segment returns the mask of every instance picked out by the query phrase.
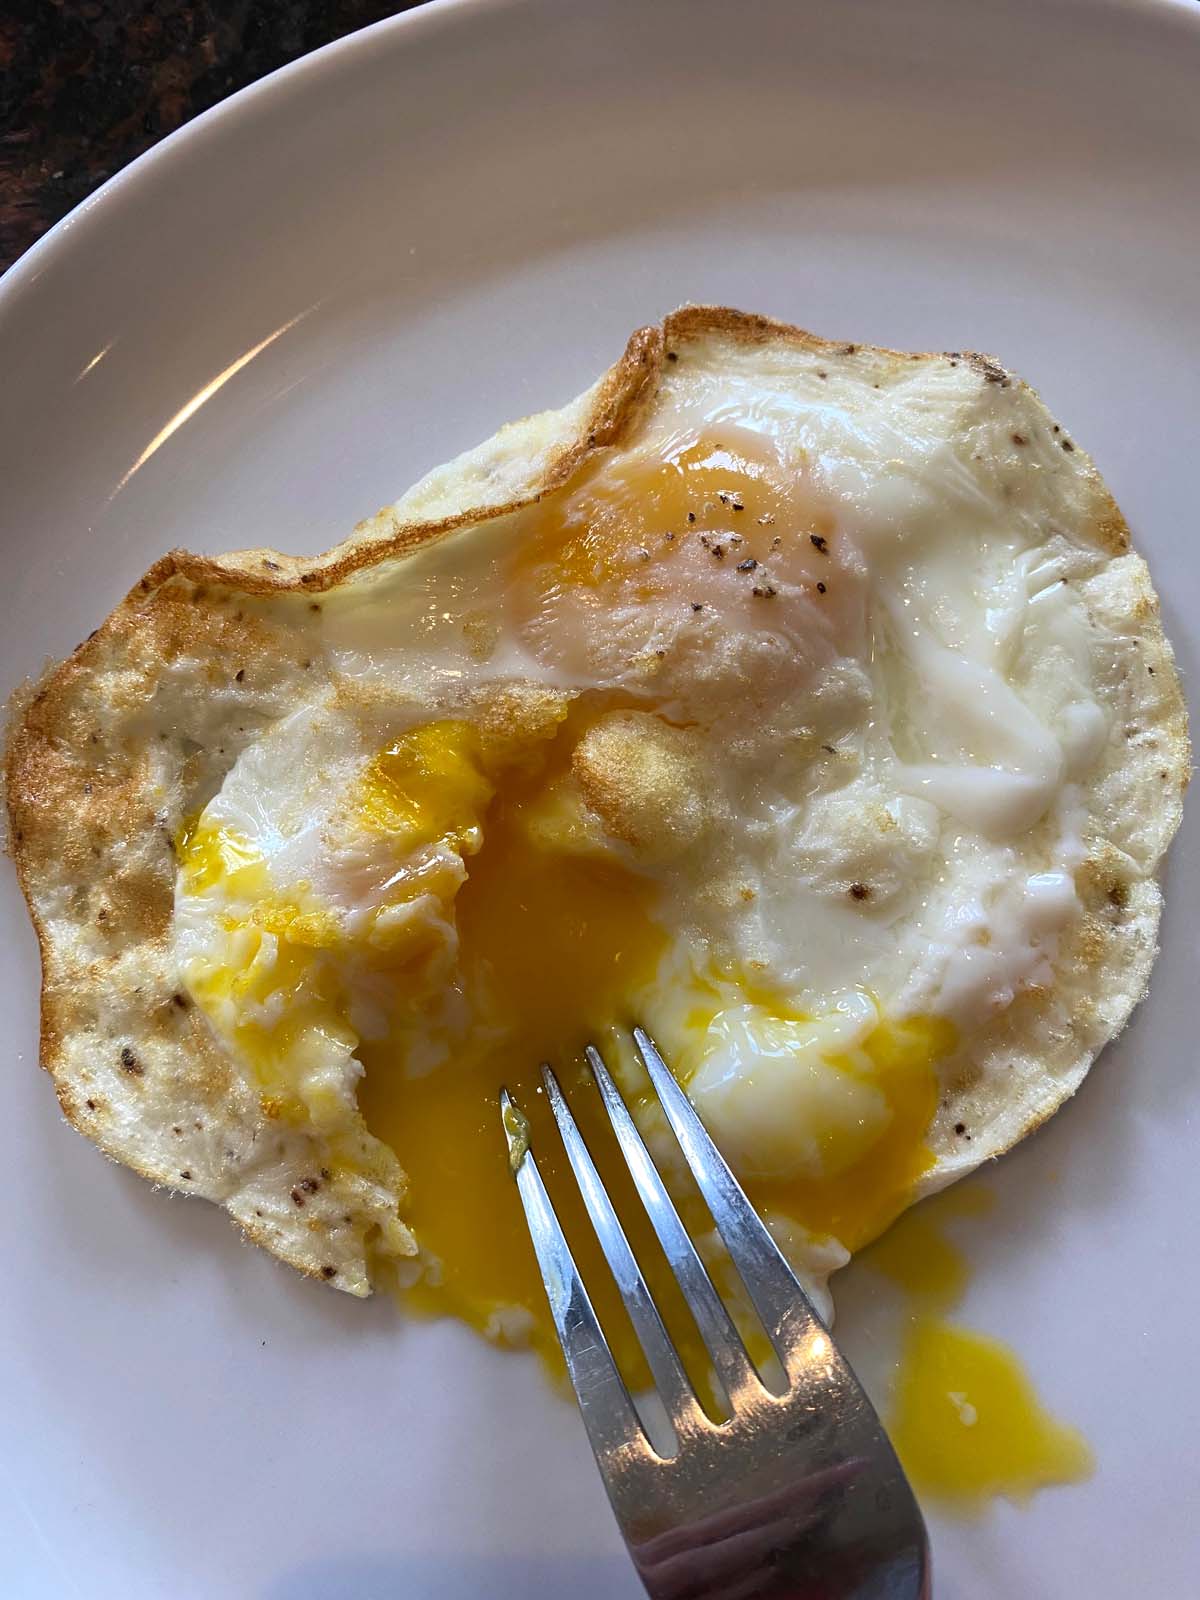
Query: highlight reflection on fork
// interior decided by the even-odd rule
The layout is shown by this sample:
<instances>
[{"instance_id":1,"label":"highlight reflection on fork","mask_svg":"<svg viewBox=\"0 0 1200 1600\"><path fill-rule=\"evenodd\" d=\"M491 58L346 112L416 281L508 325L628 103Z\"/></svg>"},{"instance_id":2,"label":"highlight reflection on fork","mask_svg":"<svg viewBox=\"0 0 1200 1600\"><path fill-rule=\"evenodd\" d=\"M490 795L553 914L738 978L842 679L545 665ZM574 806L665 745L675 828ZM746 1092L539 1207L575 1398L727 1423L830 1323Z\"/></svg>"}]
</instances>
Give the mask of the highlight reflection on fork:
<instances>
[{"instance_id":1,"label":"highlight reflection on fork","mask_svg":"<svg viewBox=\"0 0 1200 1600\"><path fill-rule=\"evenodd\" d=\"M673 1435L672 1445L656 1448L620 1375L539 1174L525 1119L505 1089L500 1108L512 1164L552 1313L584 1422L614 1512L642 1582L654 1600L922 1600L929 1595L930 1566L927 1536L918 1506L872 1405L649 1036L637 1027L633 1037L668 1120L784 1373L785 1387L777 1393L761 1377L694 1247L614 1081L595 1047L587 1049L589 1065L640 1197L704 1341L729 1408L727 1420L713 1421L701 1407L553 1071L543 1067L545 1087L592 1224L631 1318Z\"/></svg>"}]
</instances>

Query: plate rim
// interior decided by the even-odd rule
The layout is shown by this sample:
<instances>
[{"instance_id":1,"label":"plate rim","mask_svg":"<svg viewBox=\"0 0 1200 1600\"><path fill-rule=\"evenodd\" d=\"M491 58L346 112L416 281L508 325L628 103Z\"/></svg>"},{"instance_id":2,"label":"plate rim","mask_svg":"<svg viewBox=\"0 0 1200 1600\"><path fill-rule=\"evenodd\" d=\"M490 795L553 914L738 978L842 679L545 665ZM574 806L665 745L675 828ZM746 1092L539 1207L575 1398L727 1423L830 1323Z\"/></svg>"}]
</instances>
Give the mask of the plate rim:
<instances>
[{"instance_id":1,"label":"plate rim","mask_svg":"<svg viewBox=\"0 0 1200 1600\"><path fill-rule=\"evenodd\" d=\"M516 12L527 7L530 0L421 0L409 9L364 26L298 56L231 93L184 122L120 168L46 230L0 274L0 320L12 312L20 294L34 285L56 258L81 239L79 227L93 228L108 219L116 202L192 146L198 147L221 125L265 111L271 102L296 91L304 81L349 65L357 55L377 47L381 38L452 26L483 13ZM1103 12L1137 16L1145 26L1156 26L1165 19L1186 19L1200 33L1200 0L1040 0L1040 8L1089 13L1093 20ZM989 10L993 0L959 0ZM591 0L596 11L604 8L608 0ZM816 5L819 0L791 0L792 4Z\"/></svg>"}]
</instances>

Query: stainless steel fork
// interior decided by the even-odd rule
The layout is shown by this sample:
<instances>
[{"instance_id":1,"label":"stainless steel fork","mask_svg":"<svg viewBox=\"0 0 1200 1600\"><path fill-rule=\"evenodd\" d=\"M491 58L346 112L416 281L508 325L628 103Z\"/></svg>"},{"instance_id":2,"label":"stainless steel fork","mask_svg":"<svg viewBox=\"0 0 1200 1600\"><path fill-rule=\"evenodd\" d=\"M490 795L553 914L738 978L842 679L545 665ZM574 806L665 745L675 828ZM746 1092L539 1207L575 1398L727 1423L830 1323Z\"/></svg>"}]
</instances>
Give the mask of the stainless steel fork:
<instances>
[{"instance_id":1,"label":"stainless steel fork","mask_svg":"<svg viewBox=\"0 0 1200 1600\"><path fill-rule=\"evenodd\" d=\"M594 1047L586 1055L635 1185L707 1348L732 1413L723 1423L711 1420L697 1398L553 1072L543 1067L545 1087L590 1218L632 1320L676 1441L673 1449L654 1447L618 1370L539 1173L524 1117L505 1089L500 1108L512 1164L553 1316L586 1428L616 1517L641 1580L654 1600L921 1600L929 1594L929 1551L921 1513L872 1405L649 1036L635 1028L634 1040L680 1146L783 1370L783 1393L764 1384L684 1227L617 1087Z\"/></svg>"}]
</instances>

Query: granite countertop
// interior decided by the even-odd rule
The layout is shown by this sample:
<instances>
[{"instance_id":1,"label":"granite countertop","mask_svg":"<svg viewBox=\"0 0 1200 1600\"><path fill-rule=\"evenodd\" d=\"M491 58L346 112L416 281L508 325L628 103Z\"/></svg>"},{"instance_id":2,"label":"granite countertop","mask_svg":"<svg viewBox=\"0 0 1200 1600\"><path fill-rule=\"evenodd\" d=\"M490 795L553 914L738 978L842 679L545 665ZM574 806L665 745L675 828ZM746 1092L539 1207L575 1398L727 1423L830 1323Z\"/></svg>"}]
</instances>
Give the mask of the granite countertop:
<instances>
[{"instance_id":1,"label":"granite countertop","mask_svg":"<svg viewBox=\"0 0 1200 1600\"><path fill-rule=\"evenodd\" d=\"M0 11L0 271L4 270L46 230L119 169L196 114L276 68L339 37L410 6L376 0L6 0Z\"/></svg>"}]
</instances>

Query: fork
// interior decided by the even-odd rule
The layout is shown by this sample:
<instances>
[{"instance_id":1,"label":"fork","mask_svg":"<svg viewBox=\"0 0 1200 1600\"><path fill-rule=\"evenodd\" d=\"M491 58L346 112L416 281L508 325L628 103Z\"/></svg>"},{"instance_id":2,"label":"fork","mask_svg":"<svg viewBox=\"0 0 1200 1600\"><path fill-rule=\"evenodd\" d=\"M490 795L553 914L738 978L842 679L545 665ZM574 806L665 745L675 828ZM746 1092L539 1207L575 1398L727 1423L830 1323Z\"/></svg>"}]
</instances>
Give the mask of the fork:
<instances>
[{"instance_id":1,"label":"fork","mask_svg":"<svg viewBox=\"0 0 1200 1600\"><path fill-rule=\"evenodd\" d=\"M634 1039L664 1112L782 1368L782 1393L764 1383L694 1247L615 1082L595 1046L587 1046L587 1060L636 1188L707 1348L731 1414L719 1423L705 1413L675 1349L555 1075L543 1065L544 1086L593 1227L634 1326L674 1439L672 1446L654 1445L617 1367L538 1170L525 1117L505 1088L499 1098L510 1158L555 1324L586 1430L618 1524L642 1583L653 1600L928 1600L930 1579L929 1545L920 1511L886 1434L864 1391L647 1032L635 1027Z\"/></svg>"}]
</instances>

